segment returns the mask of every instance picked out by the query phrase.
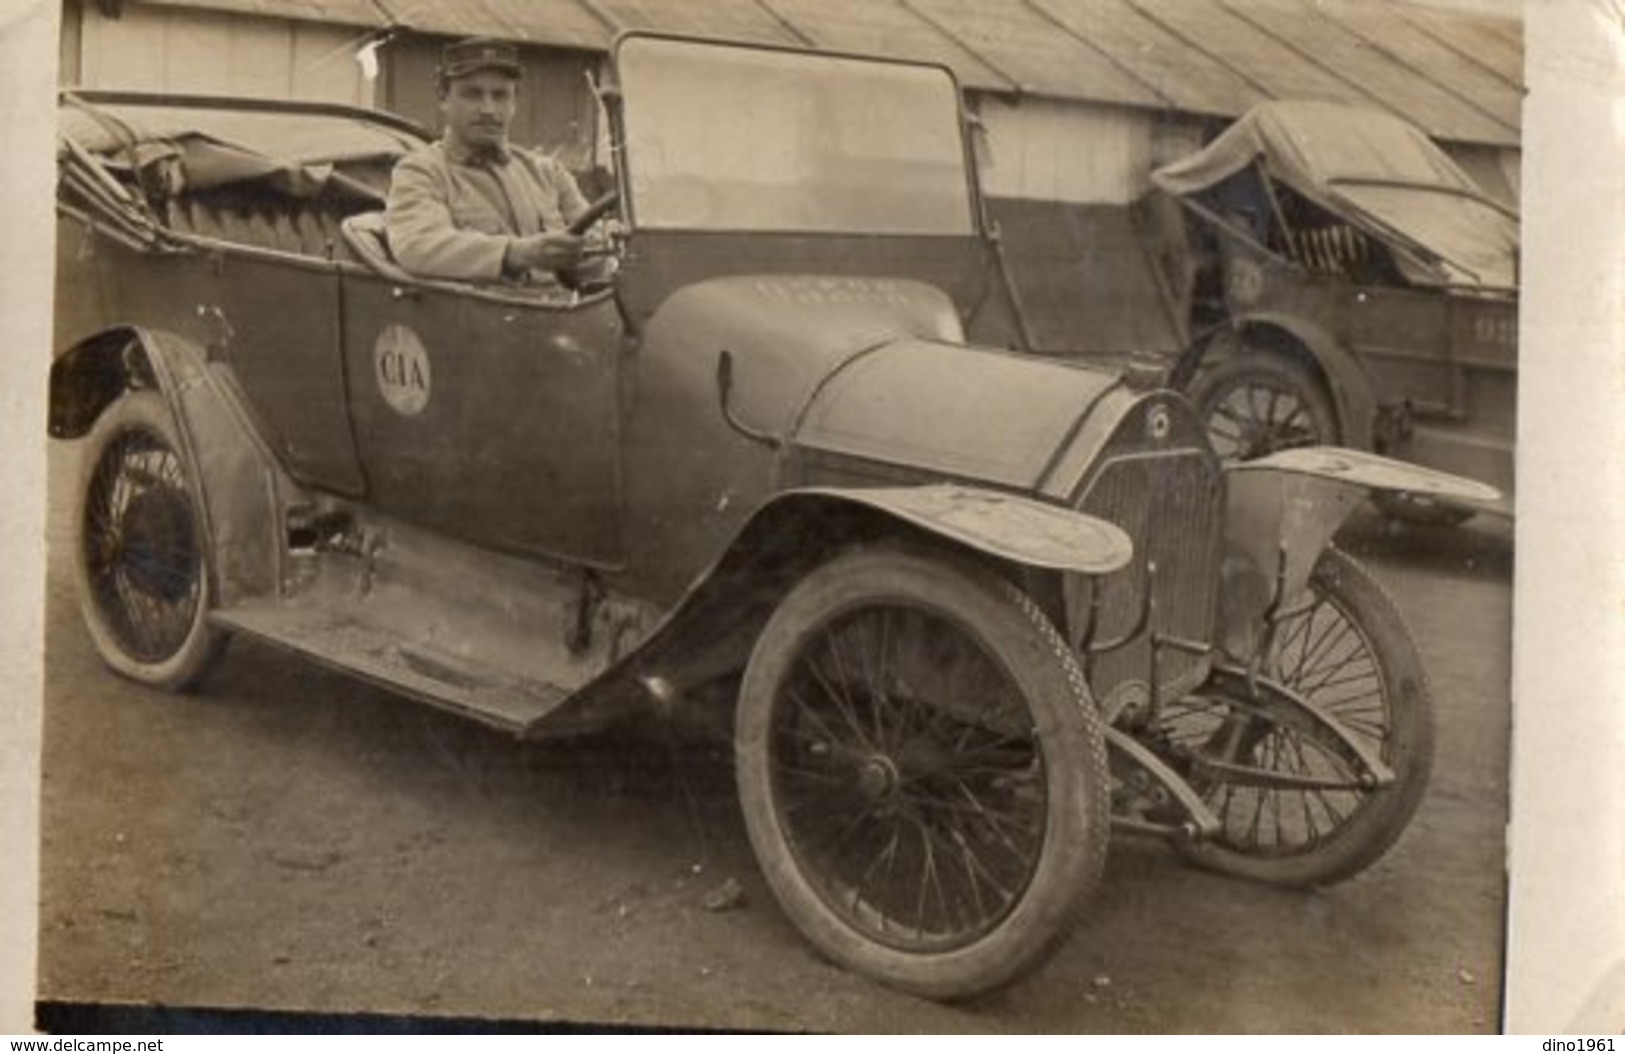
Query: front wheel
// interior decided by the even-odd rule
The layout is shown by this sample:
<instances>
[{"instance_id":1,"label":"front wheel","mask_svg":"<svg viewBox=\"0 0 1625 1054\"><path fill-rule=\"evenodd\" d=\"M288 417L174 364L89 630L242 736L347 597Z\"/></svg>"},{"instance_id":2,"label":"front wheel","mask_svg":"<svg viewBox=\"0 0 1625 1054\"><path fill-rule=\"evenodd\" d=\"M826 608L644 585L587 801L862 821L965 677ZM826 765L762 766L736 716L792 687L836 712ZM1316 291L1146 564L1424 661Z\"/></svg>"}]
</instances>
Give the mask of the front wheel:
<instances>
[{"instance_id":1,"label":"front wheel","mask_svg":"<svg viewBox=\"0 0 1625 1054\"><path fill-rule=\"evenodd\" d=\"M1432 697L1418 653L1392 601L1361 566L1337 550L1328 550L1317 563L1310 581L1312 603L1280 624L1260 674L1297 693L1383 760L1395 776L1387 787L1325 789L1314 784L1343 779L1349 772L1338 743L1323 730L1271 719L1245 699L1200 694L1165 713L1160 733L1184 758L1212 758L1248 775L1200 780L1196 785L1223 825L1216 836L1184 848L1202 866L1251 879L1296 886L1323 886L1350 877L1373 863L1399 838L1420 803L1431 773L1433 754Z\"/></svg>"},{"instance_id":2,"label":"front wheel","mask_svg":"<svg viewBox=\"0 0 1625 1054\"><path fill-rule=\"evenodd\" d=\"M103 662L117 672L143 684L181 691L196 684L219 654L225 637L206 620L211 594L196 500L174 422L161 396L152 390L128 391L99 417L86 442L76 513L75 569L83 618Z\"/></svg>"},{"instance_id":3,"label":"front wheel","mask_svg":"<svg viewBox=\"0 0 1625 1054\"><path fill-rule=\"evenodd\" d=\"M1073 656L1045 616L1023 593L986 571L925 552L885 547L840 555L799 582L776 610L756 644L742 684L735 736L738 787L750 839L769 885L790 919L829 959L895 987L932 998L961 998L1005 985L1036 965L1065 934L1103 869L1109 825L1106 757L1101 724Z\"/></svg>"},{"instance_id":4,"label":"front wheel","mask_svg":"<svg viewBox=\"0 0 1625 1054\"><path fill-rule=\"evenodd\" d=\"M1284 449L1337 443L1339 434L1335 409L1323 385L1310 369L1289 356L1252 349L1199 374L1188 393L1206 427L1215 454L1223 461L1249 461Z\"/></svg>"}]
</instances>

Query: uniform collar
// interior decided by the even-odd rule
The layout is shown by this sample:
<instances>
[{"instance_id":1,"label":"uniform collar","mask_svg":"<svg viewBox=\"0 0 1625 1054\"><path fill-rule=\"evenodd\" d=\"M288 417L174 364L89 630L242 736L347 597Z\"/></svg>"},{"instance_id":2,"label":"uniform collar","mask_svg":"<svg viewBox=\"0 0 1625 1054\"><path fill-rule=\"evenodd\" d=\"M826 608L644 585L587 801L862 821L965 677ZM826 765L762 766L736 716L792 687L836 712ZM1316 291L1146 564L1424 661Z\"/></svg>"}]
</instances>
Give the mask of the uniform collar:
<instances>
[{"instance_id":1,"label":"uniform collar","mask_svg":"<svg viewBox=\"0 0 1625 1054\"><path fill-rule=\"evenodd\" d=\"M442 140L442 146L448 158L454 163L477 167L487 167L491 165L505 165L512 159L512 150L504 144L488 148L470 148L446 138Z\"/></svg>"}]
</instances>

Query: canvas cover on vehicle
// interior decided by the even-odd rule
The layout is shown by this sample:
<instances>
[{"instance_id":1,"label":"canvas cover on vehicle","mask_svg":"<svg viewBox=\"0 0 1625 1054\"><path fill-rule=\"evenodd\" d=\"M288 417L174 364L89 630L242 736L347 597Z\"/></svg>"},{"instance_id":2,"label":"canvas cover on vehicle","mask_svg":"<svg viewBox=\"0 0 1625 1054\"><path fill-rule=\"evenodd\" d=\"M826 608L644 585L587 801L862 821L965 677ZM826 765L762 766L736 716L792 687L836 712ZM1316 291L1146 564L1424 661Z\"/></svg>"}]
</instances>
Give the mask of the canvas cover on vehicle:
<instances>
[{"instance_id":1,"label":"canvas cover on vehicle","mask_svg":"<svg viewBox=\"0 0 1625 1054\"><path fill-rule=\"evenodd\" d=\"M1427 285L1473 285L1497 288L1515 287L1518 234L1517 216L1489 201L1477 184L1422 131L1393 115L1333 103L1313 101L1271 101L1256 106L1200 151L1152 172L1153 183L1164 191L1183 198L1197 198L1259 165L1275 181L1398 250L1396 260L1409 281Z\"/></svg>"},{"instance_id":2,"label":"canvas cover on vehicle","mask_svg":"<svg viewBox=\"0 0 1625 1054\"><path fill-rule=\"evenodd\" d=\"M379 201L393 161L423 141L420 137L387 123L339 113L239 109L194 105L94 100L60 107L59 138L68 138L110 167L141 171L145 185L161 187L167 196L248 182L301 198L327 193Z\"/></svg>"}]
</instances>

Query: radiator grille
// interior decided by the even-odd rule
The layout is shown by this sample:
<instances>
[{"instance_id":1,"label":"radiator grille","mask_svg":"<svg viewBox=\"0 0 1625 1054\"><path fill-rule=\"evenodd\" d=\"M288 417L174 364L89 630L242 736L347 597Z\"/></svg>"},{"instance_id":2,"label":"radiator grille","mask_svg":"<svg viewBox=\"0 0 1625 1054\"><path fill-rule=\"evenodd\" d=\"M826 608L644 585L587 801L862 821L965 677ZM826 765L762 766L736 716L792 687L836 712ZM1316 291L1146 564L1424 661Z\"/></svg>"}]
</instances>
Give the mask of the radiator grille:
<instances>
[{"instance_id":1,"label":"radiator grille","mask_svg":"<svg viewBox=\"0 0 1625 1054\"><path fill-rule=\"evenodd\" d=\"M1118 650L1092 657L1091 688L1103 703L1133 683L1146 684L1150 670L1150 631L1194 641L1209 642L1214 627L1220 553L1221 488L1218 467L1204 451L1187 448L1106 457L1085 490L1080 509L1121 526L1134 539L1135 555L1129 567L1096 581L1101 590L1100 623L1093 634L1096 642L1114 641L1130 631L1138 618L1145 589L1147 558L1156 565L1154 622L1140 638ZM1157 671L1159 694L1166 700L1196 687L1207 676L1207 658L1163 647Z\"/></svg>"}]
</instances>

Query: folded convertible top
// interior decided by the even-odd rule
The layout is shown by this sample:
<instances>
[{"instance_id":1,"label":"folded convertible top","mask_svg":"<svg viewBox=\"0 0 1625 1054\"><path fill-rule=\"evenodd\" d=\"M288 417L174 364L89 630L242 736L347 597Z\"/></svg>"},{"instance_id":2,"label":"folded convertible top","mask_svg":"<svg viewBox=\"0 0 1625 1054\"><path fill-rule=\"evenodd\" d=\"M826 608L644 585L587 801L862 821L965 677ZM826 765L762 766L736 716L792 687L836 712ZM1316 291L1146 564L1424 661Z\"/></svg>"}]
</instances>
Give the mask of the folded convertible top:
<instances>
[{"instance_id":1,"label":"folded convertible top","mask_svg":"<svg viewBox=\"0 0 1625 1054\"><path fill-rule=\"evenodd\" d=\"M1375 237L1403 249L1398 260L1408 279L1424 284L1464 284L1503 288L1515 286L1519 220L1513 211L1488 199L1478 185L1422 131L1390 114L1319 101L1273 101L1257 105L1201 151L1156 170L1151 177L1158 187L1181 198L1199 198L1235 177L1261 168L1268 176Z\"/></svg>"},{"instance_id":2,"label":"folded convertible top","mask_svg":"<svg viewBox=\"0 0 1625 1054\"><path fill-rule=\"evenodd\" d=\"M260 108L240 100L170 99L114 95L68 95L60 110L59 140L67 139L111 168L138 177L142 186L172 195L238 184L250 184L305 198L329 194L373 200L381 198L392 162L426 140L424 134L397 120L359 110L327 106Z\"/></svg>"}]
</instances>

